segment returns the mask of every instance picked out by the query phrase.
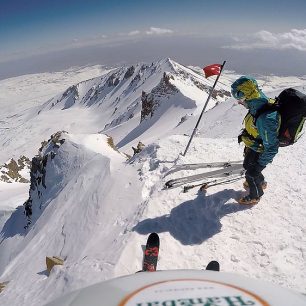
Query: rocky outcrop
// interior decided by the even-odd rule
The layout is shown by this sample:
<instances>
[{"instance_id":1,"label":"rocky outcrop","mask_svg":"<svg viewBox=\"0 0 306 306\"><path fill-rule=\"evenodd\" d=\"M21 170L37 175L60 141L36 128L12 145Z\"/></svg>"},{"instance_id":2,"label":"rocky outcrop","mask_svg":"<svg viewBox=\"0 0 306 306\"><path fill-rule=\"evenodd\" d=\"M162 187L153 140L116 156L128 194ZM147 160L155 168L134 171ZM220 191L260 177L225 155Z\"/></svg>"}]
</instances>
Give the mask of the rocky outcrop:
<instances>
[{"instance_id":1,"label":"rocky outcrop","mask_svg":"<svg viewBox=\"0 0 306 306\"><path fill-rule=\"evenodd\" d=\"M0 285L0 293L4 290L7 285L8 285L9 281L5 281L7 282L1 282Z\"/></svg>"},{"instance_id":2,"label":"rocky outcrop","mask_svg":"<svg viewBox=\"0 0 306 306\"><path fill-rule=\"evenodd\" d=\"M128 79L129 78L133 75L135 71L135 67L133 66L132 66L128 68L124 76L124 79Z\"/></svg>"},{"instance_id":3,"label":"rocky outcrop","mask_svg":"<svg viewBox=\"0 0 306 306\"><path fill-rule=\"evenodd\" d=\"M230 98L231 97L231 93L229 91L223 90L217 90L215 89L212 94L212 97L215 99L219 98L218 97L222 98L226 98L226 97Z\"/></svg>"},{"instance_id":4,"label":"rocky outcrop","mask_svg":"<svg viewBox=\"0 0 306 306\"><path fill-rule=\"evenodd\" d=\"M34 156L32 160L31 172L30 173L31 182L30 189L32 190L36 190L39 185L41 185L45 188L46 188L45 183L45 169L49 158L52 160L56 155L56 154L53 149L58 148L66 141L62 137L63 134L68 132L62 131L60 131L53 134L48 141L46 141L42 142L42 146L39 148L39 152L38 155ZM47 146L49 147L49 152L45 154L42 153L44 148L48 147Z\"/></svg>"},{"instance_id":5,"label":"rocky outcrop","mask_svg":"<svg viewBox=\"0 0 306 306\"><path fill-rule=\"evenodd\" d=\"M70 86L63 94L61 100L62 100L67 97L69 96L73 96L74 100L78 99L79 95L78 90L76 85L72 85L74 86Z\"/></svg>"},{"instance_id":6,"label":"rocky outcrop","mask_svg":"<svg viewBox=\"0 0 306 306\"><path fill-rule=\"evenodd\" d=\"M154 108L154 101L153 96L151 93L147 93L143 91L142 90L141 103L142 101L141 118L141 122L146 118L149 116L151 117L153 116Z\"/></svg>"},{"instance_id":7,"label":"rocky outcrop","mask_svg":"<svg viewBox=\"0 0 306 306\"><path fill-rule=\"evenodd\" d=\"M116 86L119 84L120 80L118 76L116 75L118 74L113 74L111 75L110 75L107 81L107 84L109 87Z\"/></svg>"},{"instance_id":8,"label":"rocky outcrop","mask_svg":"<svg viewBox=\"0 0 306 306\"><path fill-rule=\"evenodd\" d=\"M53 257L46 257L46 268L48 269L46 269L48 273L49 276L52 269L55 265L63 265L64 263L64 259L61 258L56 256L51 256Z\"/></svg>"},{"instance_id":9,"label":"rocky outcrop","mask_svg":"<svg viewBox=\"0 0 306 306\"><path fill-rule=\"evenodd\" d=\"M0 166L0 180L4 182L10 183L14 182L25 183L29 183L29 180L24 177L24 173L28 172L31 166L31 162L28 157L22 156L17 160L13 159L14 158L11 159L6 163L2 166Z\"/></svg>"},{"instance_id":10,"label":"rocky outcrop","mask_svg":"<svg viewBox=\"0 0 306 306\"><path fill-rule=\"evenodd\" d=\"M169 72L168 74L165 72L160 82L150 93L142 92L141 100L142 104L141 115L141 122L148 117L153 117L154 113L156 110L160 105L161 98L168 96L173 95L178 92L178 89L171 83L171 79L175 79L174 78Z\"/></svg>"},{"instance_id":11,"label":"rocky outcrop","mask_svg":"<svg viewBox=\"0 0 306 306\"><path fill-rule=\"evenodd\" d=\"M113 138L111 136L107 136L107 142L110 147L117 152L119 152L119 151L115 144L114 143Z\"/></svg>"},{"instance_id":12,"label":"rocky outcrop","mask_svg":"<svg viewBox=\"0 0 306 306\"><path fill-rule=\"evenodd\" d=\"M46 189L45 180L46 172L46 168L49 161L55 158L57 149L66 141L62 136L68 132L60 131L53 134L48 141L43 141L41 146L37 155L32 158L31 168L30 175L30 187L29 196L28 200L24 204L24 213L27 219L26 229L31 223L33 196L35 195L38 199L40 198L44 189Z\"/></svg>"}]
</instances>

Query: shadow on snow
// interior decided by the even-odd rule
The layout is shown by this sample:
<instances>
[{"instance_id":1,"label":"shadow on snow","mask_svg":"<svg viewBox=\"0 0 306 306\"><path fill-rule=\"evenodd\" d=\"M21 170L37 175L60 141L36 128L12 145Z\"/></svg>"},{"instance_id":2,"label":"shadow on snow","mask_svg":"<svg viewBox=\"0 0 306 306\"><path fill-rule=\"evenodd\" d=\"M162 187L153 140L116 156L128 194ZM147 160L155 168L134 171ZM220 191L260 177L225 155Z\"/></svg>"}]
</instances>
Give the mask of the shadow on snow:
<instances>
[{"instance_id":1,"label":"shadow on snow","mask_svg":"<svg viewBox=\"0 0 306 306\"><path fill-rule=\"evenodd\" d=\"M203 193L199 194L194 200L187 201L172 209L170 214L152 219L147 219L140 222L132 229L140 234L148 234L152 232L168 232L176 239L184 245L191 245L200 244L214 235L221 231L222 225L220 221L222 217L229 214L248 209L251 206L243 206L236 203L226 203L231 199L236 198L240 193L232 189L227 189L208 196L203 195Z\"/></svg>"},{"instance_id":2,"label":"shadow on snow","mask_svg":"<svg viewBox=\"0 0 306 306\"><path fill-rule=\"evenodd\" d=\"M0 233L0 245L5 239L13 237L16 235L24 236L26 235L26 231L24 228L25 224L24 207L22 206L18 206L9 218L5 223Z\"/></svg>"}]
</instances>

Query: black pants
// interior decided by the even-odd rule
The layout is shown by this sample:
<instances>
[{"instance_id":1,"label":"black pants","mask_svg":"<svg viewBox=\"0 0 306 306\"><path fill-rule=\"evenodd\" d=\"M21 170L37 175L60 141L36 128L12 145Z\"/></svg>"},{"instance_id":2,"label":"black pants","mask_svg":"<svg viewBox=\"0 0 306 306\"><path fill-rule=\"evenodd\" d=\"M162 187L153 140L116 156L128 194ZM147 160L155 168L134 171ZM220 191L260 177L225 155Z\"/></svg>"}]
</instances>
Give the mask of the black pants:
<instances>
[{"instance_id":1,"label":"black pants","mask_svg":"<svg viewBox=\"0 0 306 306\"><path fill-rule=\"evenodd\" d=\"M249 185L250 195L251 198L257 198L261 197L264 193L262 188L262 184L265 180L263 175L260 170L257 169L256 165L258 165L257 161L260 155L260 153L254 151L249 148L245 148L244 155L244 159L243 166L246 171L245 177L248 184Z\"/></svg>"}]
</instances>

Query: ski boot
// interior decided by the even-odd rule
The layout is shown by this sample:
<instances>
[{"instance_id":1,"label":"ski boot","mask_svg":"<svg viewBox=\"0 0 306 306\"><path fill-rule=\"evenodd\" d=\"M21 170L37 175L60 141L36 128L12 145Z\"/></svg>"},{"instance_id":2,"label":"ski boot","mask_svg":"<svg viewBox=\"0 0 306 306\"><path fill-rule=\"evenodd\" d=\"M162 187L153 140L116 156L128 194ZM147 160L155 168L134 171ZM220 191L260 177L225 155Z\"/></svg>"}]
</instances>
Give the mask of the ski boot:
<instances>
[{"instance_id":1,"label":"ski boot","mask_svg":"<svg viewBox=\"0 0 306 306\"><path fill-rule=\"evenodd\" d=\"M260 199L261 198L252 198L248 195L243 197L238 200L238 203L242 205L254 205L259 203Z\"/></svg>"},{"instance_id":2,"label":"ski boot","mask_svg":"<svg viewBox=\"0 0 306 306\"><path fill-rule=\"evenodd\" d=\"M243 187L246 191L249 187L249 185L247 181L244 181L243 183ZM265 181L264 180L261 184L263 190L265 190L267 187L267 182Z\"/></svg>"}]
</instances>

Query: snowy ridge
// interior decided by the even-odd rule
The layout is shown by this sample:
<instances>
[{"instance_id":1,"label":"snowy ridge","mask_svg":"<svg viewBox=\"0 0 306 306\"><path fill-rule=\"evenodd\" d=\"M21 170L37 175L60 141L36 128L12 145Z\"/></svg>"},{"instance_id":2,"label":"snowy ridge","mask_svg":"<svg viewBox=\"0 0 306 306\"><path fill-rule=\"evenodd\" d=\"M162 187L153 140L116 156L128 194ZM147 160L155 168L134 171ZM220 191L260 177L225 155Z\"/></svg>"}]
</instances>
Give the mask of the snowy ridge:
<instances>
[{"instance_id":1,"label":"snowy ridge","mask_svg":"<svg viewBox=\"0 0 306 306\"><path fill-rule=\"evenodd\" d=\"M59 130L64 130L70 133L93 133L102 132L113 137L114 141L119 147L135 145L141 140L147 143L161 136L161 129L156 128L161 114L163 121L171 123L168 129L162 129L165 136L176 133L181 123L187 121L189 126L194 125L194 118L198 116L206 100L213 81L205 79L202 71L198 73L177 63L170 59L165 59L149 64L138 64L128 67L123 67L109 71L101 76L84 81L71 86L67 89L41 105L29 109L21 112L16 111L14 115L4 120L7 122L5 130L0 130L0 143L10 157L19 158L15 155L16 149L21 148L22 154L28 157L34 156L41 142L49 138L51 134ZM225 101L229 94L229 87L220 83L216 96L211 99L207 109L214 107L217 103ZM8 158L0 153L0 161L5 162ZM27 146L27 143L32 143L32 146ZM148 104L146 97L150 97ZM167 90L172 87L176 90ZM56 131L51 127L56 126ZM158 124L161 128L164 124ZM165 86L166 82L170 86ZM149 103L149 113L147 108Z\"/></svg>"},{"instance_id":2,"label":"snowy ridge","mask_svg":"<svg viewBox=\"0 0 306 306\"><path fill-rule=\"evenodd\" d=\"M195 189L183 194L181 188L164 190L164 183L171 178L198 173L205 170L185 170L164 176L174 164L235 161L242 158L243 147L238 145L236 138L246 111L225 94L229 89L230 80L238 77L226 72L218 87L219 93L203 117L201 125L185 157L178 155L183 151L207 96L206 87L212 86L213 80L207 80L194 68L187 68L169 59L150 64L119 68L104 75L76 84L47 102L33 108L5 117L5 133L0 132L0 159L6 161L15 156L39 157L39 167L31 178L32 218L28 230L24 230L27 221L23 205L29 194L29 184L12 183L16 189L0 186L1 207L17 207L13 213L5 219L0 235L0 282L10 281L0 296L0 305L42 305L63 294L99 281L140 271L143 252L141 248L149 232L157 231L162 239L158 269L201 269L211 260L219 260L222 271L231 272L270 282L305 293L306 266L305 213L304 209L306 174L305 134L294 146L281 149L273 162L263 171L269 184L264 196L257 206L247 208L237 205L236 199L243 192L241 182L211 187L204 195ZM271 78L263 87L270 96L276 95L285 86L294 86L304 92L306 80L294 78L283 80ZM47 277L45 256L58 256L64 259L64 266L55 267ZM140 139L147 147L127 162L127 155ZM55 133L61 130L68 132Z\"/></svg>"},{"instance_id":3,"label":"snowy ridge","mask_svg":"<svg viewBox=\"0 0 306 306\"><path fill-rule=\"evenodd\" d=\"M124 156L110 148L104 135L67 135L60 139L66 139L55 152L54 147L49 144L44 148L43 156L48 156L45 171L45 188L39 187L31 191L33 210L32 223L26 233L19 226L19 242L15 240L14 250L9 248L10 238L18 233L8 231L15 229L13 223L24 223L25 219L20 208L14 213L4 227L1 233L1 253L0 262L2 277L12 280L12 275L19 275L22 269L23 275L13 280L13 287L8 288L3 301L9 305L15 304L19 296L29 305L48 298L47 289L41 296L42 291L37 289L41 286L55 289L57 295L64 291L85 285L83 276L77 277L69 273L78 268L80 273L87 275L91 274L91 283L112 277L113 269L126 238L123 233L127 225L127 221L132 217L140 202L141 194L140 186L136 179L137 175L132 168L126 166ZM65 260L66 272L59 270L47 279L45 269L45 256L59 256ZM35 253L35 261L31 255L25 258L23 254ZM40 280L42 276L48 282L43 285ZM29 275L33 275L34 279L27 281ZM71 280L74 284L66 283L67 278ZM51 151L56 154L51 161ZM58 277L63 279L58 283ZM125 200L130 202L127 206ZM134 200L129 201L130 197Z\"/></svg>"},{"instance_id":4,"label":"snowy ridge","mask_svg":"<svg viewBox=\"0 0 306 306\"><path fill-rule=\"evenodd\" d=\"M200 104L204 97L208 95L211 87L210 83L204 78L203 74L198 74L190 69L172 61L171 59L164 59L150 65L144 64L138 64L134 66L119 68L106 74L102 77L82 82L76 85L71 86L62 94L48 101L38 112L39 113L47 110L56 109L66 110L72 107L97 107L100 111L107 112L111 122L105 125L105 129L118 125L127 121L135 116L139 118L139 111L144 109L141 103L143 94L151 94L152 101L156 109L162 102L160 98L164 95L166 98L174 94L166 91L164 84L166 79L169 86L175 87L177 92L181 92L183 96ZM217 101L223 101L231 95L226 89L218 89L212 99L211 105Z\"/></svg>"}]
</instances>

